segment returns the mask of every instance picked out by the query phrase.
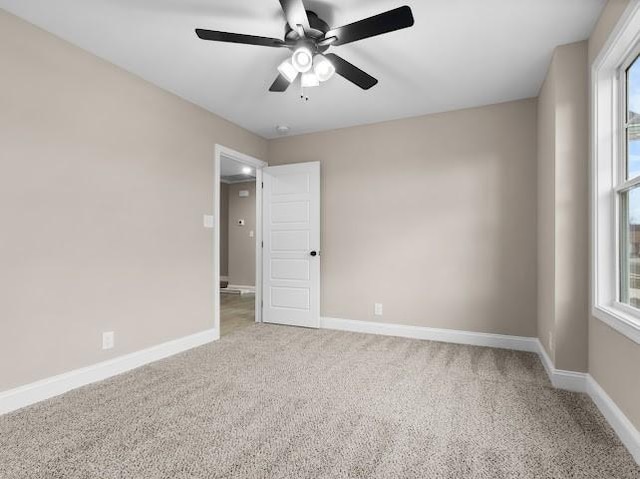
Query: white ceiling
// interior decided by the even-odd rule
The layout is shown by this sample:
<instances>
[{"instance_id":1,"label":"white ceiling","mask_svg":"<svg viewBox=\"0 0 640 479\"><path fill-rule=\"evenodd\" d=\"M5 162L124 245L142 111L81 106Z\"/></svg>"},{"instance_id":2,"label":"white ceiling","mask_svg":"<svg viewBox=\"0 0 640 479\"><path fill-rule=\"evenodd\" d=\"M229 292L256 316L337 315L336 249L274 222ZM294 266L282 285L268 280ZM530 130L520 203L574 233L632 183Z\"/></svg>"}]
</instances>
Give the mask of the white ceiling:
<instances>
[{"instance_id":1,"label":"white ceiling","mask_svg":"<svg viewBox=\"0 0 640 479\"><path fill-rule=\"evenodd\" d=\"M278 0L0 0L1 7L79 46L266 138L276 137L275 125L288 125L291 135L477 106L537 96L555 46L588 38L606 0L305 0L306 7L315 11L332 26L343 25L408 3L413 9L415 27L330 49L379 79L379 84L369 91L363 91L338 76L310 91L310 102L302 103L295 87L283 94L267 92L276 75L276 66L289 54L286 49L207 42L198 39L193 31L196 27L282 38L284 21Z\"/></svg>"}]
</instances>

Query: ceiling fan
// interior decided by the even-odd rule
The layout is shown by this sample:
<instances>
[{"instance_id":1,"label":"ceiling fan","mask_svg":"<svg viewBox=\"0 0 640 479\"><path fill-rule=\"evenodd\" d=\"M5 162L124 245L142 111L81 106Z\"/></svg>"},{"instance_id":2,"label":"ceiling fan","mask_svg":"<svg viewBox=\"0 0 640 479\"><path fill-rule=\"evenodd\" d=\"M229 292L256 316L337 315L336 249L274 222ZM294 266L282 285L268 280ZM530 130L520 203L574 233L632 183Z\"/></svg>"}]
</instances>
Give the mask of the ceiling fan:
<instances>
[{"instance_id":1,"label":"ceiling fan","mask_svg":"<svg viewBox=\"0 0 640 479\"><path fill-rule=\"evenodd\" d=\"M279 75L268 90L275 92L284 92L300 74L302 88L313 87L329 79L336 73L363 89L368 90L377 84L378 80L337 55L332 53L325 54L326 50L333 46L338 46L409 27L415 23L410 7L404 6L340 27L332 28L315 13L305 9L302 0L279 0L286 19L284 40L257 36L199 29L195 31L200 39L214 41L245 44L288 49L294 53L278 67Z\"/></svg>"}]
</instances>

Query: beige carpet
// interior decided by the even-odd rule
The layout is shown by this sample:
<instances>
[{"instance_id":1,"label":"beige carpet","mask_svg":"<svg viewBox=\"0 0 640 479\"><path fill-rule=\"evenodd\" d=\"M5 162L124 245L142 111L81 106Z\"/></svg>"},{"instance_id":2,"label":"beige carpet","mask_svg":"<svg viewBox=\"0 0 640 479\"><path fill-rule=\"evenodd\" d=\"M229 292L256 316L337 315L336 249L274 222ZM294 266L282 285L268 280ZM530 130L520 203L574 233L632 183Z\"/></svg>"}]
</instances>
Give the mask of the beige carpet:
<instances>
[{"instance_id":1,"label":"beige carpet","mask_svg":"<svg viewBox=\"0 0 640 479\"><path fill-rule=\"evenodd\" d=\"M0 418L0 477L13 479L102 478L322 478L640 478L639 469L587 397L551 389L537 356L532 354L360 334L255 325L228 335L217 342Z\"/></svg>"}]
</instances>

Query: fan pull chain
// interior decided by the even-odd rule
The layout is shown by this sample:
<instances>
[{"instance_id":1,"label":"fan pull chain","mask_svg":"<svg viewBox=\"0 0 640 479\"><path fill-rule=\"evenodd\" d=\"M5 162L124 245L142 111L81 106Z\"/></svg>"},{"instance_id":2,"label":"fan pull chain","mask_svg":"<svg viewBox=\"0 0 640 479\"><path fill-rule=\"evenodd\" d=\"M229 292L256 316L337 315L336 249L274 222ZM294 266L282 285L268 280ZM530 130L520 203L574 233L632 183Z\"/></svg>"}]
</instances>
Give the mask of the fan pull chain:
<instances>
[{"instance_id":1,"label":"fan pull chain","mask_svg":"<svg viewBox=\"0 0 640 479\"><path fill-rule=\"evenodd\" d=\"M309 101L309 97L305 94L304 90L304 86L303 88L301 84L300 89L300 99L303 101Z\"/></svg>"}]
</instances>

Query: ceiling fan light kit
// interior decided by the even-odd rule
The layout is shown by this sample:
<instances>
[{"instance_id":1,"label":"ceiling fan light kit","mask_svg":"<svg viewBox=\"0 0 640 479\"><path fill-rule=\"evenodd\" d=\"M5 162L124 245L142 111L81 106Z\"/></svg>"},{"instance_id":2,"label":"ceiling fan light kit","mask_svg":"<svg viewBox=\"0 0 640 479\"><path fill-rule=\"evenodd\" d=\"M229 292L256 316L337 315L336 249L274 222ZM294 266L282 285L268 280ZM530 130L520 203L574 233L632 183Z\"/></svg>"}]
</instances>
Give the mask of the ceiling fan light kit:
<instances>
[{"instance_id":1,"label":"ceiling fan light kit","mask_svg":"<svg viewBox=\"0 0 640 479\"><path fill-rule=\"evenodd\" d=\"M316 74L312 72L310 72L302 74L301 81L301 85L303 88L307 88L319 86L319 80Z\"/></svg>"},{"instance_id":2,"label":"ceiling fan light kit","mask_svg":"<svg viewBox=\"0 0 640 479\"><path fill-rule=\"evenodd\" d=\"M292 62L297 71L301 73L305 73L309 71L312 67L312 54L310 49L304 46L296 49L293 54L292 58Z\"/></svg>"},{"instance_id":3,"label":"ceiling fan light kit","mask_svg":"<svg viewBox=\"0 0 640 479\"><path fill-rule=\"evenodd\" d=\"M248 35L200 29L196 29L196 34L203 40L245 44L289 49L294 53L277 67L279 75L270 87L270 92L284 92L300 76L301 88L314 87L328 80L336 73L364 90L368 90L377 84L378 80L334 53L326 54L327 49L413 26L414 20L410 7L404 6L343 26L331 29L316 13L305 9L302 0L279 0L286 19L284 40Z\"/></svg>"},{"instance_id":4,"label":"ceiling fan light kit","mask_svg":"<svg viewBox=\"0 0 640 479\"><path fill-rule=\"evenodd\" d=\"M292 60L288 58L283 62L279 65L278 70L282 76L284 76L289 83L293 82L297 78L298 74L298 70L294 66Z\"/></svg>"},{"instance_id":5,"label":"ceiling fan light kit","mask_svg":"<svg viewBox=\"0 0 640 479\"><path fill-rule=\"evenodd\" d=\"M335 67L325 56L321 54L317 54L314 58L314 71L320 82L324 82L330 79L335 73Z\"/></svg>"}]
</instances>

